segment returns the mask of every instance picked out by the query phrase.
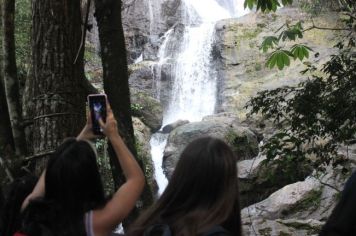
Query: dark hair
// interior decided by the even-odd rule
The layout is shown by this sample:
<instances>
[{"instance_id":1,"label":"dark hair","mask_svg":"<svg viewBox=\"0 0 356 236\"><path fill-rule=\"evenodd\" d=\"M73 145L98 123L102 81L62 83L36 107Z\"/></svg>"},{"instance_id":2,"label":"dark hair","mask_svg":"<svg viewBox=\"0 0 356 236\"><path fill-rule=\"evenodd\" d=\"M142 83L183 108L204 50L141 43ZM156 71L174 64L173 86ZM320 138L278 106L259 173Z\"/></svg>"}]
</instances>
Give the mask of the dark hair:
<instances>
[{"instance_id":1,"label":"dark hair","mask_svg":"<svg viewBox=\"0 0 356 236\"><path fill-rule=\"evenodd\" d=\"M2 186L0 184L0 217L3 211L4 202L4 198L2 190ZM1 233L3 228L3 224L1 218L0 219L0 233Z\"/></svg>"},{"instance_id":2,"label":"dark hair","mask_svg":"<svg viewBox=\"0 0 356 236\"><path fill-rule=\"evenodd\" d=\"M354 172L345 185L342 195L340 199L326 223L322 229L319 235L322 236L343 236L356 235L356 200L355 202L356 196L356 172Z\"/></svg>"},{"instance_id":3,"label":"dark hair","mask_svg":"<svg viewBox=\"0 0 356 236\"><path fill-rule=\"evenodd\" d=\"M47 164L45 179L45 195L43 199L31 202L26 213L26 217L25 223L28 222L25 232L30 235L52 235L48 233L44 234L44 230L50 232L54 235L85 235L84 225L83 221L85 212L98 208L104 205L105 201L104 192L96 160L96 154L92 146L86 141L79 141L73 138L67 140L61 145L58 148Z\"/></svg>"},{"instance_id":4,"label":"dark hair","mask_svg":"<svg viewBox=\"0 0 356 236\"><path fill-rule=\"evenodd\" d=\"M216 225L221 225L233 235L237 236L241 235L241 224L237 172L236 158L228 145L220 139L209 137L204 137L195 140L188 145L183 152L166 189L158 201L140 217L133 225L128 235L142 235L146 228L155 224L168 224L174 235L199 235L207 231L212 227Z\"/></svg>"},{"instance_id":5,"label":"dark hair","mask_svg":"<svg viewBox=\"0 0 356 236\"><path fill-rule=\"evenodd\" d=\"M32 191L37 181L37 177L31 175L27 175L16 179L9 185L8 190L5 197L4 204L3 208L1 212L0 224L1 226L0 235L5 236L12 236L20 228L21 222L21 208L22 204L25 199Z\"/></svg>"}]
</instances>

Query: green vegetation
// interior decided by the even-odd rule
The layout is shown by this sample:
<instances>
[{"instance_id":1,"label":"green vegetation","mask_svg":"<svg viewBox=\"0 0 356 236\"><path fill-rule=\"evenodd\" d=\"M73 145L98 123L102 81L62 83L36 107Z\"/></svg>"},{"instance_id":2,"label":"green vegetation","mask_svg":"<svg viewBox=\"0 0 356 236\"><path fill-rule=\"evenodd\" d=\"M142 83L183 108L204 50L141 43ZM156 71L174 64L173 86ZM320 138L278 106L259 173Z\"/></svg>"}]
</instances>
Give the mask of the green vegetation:
<instances>
[{"instance_id":1,"label":"green vegetation","mask_svg":"<svg viewBox=\"0 0 356 236\"><path fill-rule=\"evenodd\" d=\"M32 26L31 17L31 0L19 0L15 2L15 34L16 56L19 80L23 82L27 75L30 67L31 51L31 45L30 41L31 37L31 24Z\"/></svg>"},{"instance_id":2,"label":"green vegetation","mask_svg":"<svg viewBox=\"0 0 356 236\"><path fill-rule=\"evenodd\" d=\"M249 139L247 135L240 134L240 135L233 130L229 130L225 137L225 139L231 147L233 151L237 156L239 158L245 157L246 158L251 157L251 158L257 155L258 154L258 150L257 143L255 147Z\"/></svg>"},{"instance_id":3,"label":"green vegetation","mask_svg":"<svg viewBox=\"0 0 356 236\"><path fill-rule=\"evenodd\" d=\"M278 37L274 36L269 36L265 37L260 48L264 52L266 52L270 49L277 49L271 53L266 62L266 66L272 69L273 67L277 66L281 70L286 66L290 66L290 59L303 61L303 59L309 57L309 51L312 51L312 49L305 45L300 44L296 44L287 50L288 49L281 49L279 46L279 42L288 40L290 41L294 41L303 37L303 29L302 22L299 22L293 25L286 24L280 29L284 28L283 29Z\"/></svg>"},{"instance_id":4,"label":"green vegetation","mask_svg":"<svg viewBox=\"0 0 356 236\"><path fill-rule=\"evenodd\" d=\"M288 86L268 91L262 91L248 103L247 107L251 108L250 114L262 114L264 118L272 120L279 128L262 147L267 157L267 162L276 161L281 165L292 169L293 165L298 166L303 163L307 163L318 170L324 170L325 166L331 164L335 166L344 162L346 158L339 154L338 150L341 145L348 145L356 143L356 58L355 54L356 34L356 1L343 1L342 8L345 12L343 17L344 27L347 33L336 46L338 52L320 69L309 63L302 73L310 75L309 79L295 87ZM267 63L271 69L276 64L280 70L289 64L289 58L301 60L308 56L309 48L299 45L294 45L291 50L277 49L270 57ZM279 39L292 39L301 38L303 31L300 23L286 29L291 31L282 32L279 37L267 37L261 47L264 51L275 47Z\"/></svg>"},{"instance_id":5,"label":"green vegetation","mask_svg":"<svg viewBox=\"0 0 356 236\"><path fill-rule=\"evenodd\" d=\"M278 6L284 5L290 4L294 1L292 0L280 0L282 1L276 0L245 0L244 5L245 9L247 7L251 9L255 6L256 6L257 10L260 10L264 12L267 11L276 11Z\"/></svg>"},{"instance_id":6,"label":"green vegetation","mask_svg":"<svg viewBox=\"0 0 356 236\"><path fill-rule=\"evenodd\" d=\"M143 106L140 104L136 103L132 103L131 106L131 110L133 113L137 113L143 110Z\"/></svg>"},{"instance_id":7,"label":"green vegetation","mask_svg":"<svg viewBox=\"0 0 356 236\"><path fill-rule=\"evenodd\" d=\"M267 236L271 235L272 229L268 227L267 228L261 229L258 230L259 234L263 236Z\"/></svg>"},{"instance_id":8,"label":"green vegetation","mask_svg":"<svg viewBox=\"0 0 356 236\"><path fill-rule=\"evenodd\" d=\"M97 157L97 162L99 167L99 171L101 175L102 180L105 193L108 195L112 194L114 191L114 186L113 175L112 177L110 162L109 157L107 151L107 143L105 139L99 139L95 141L95 146L98 154Z\"/></svg>"},{"instance_id":9,"label":"green vegetation","mask_svg":"<svg viewBox=\"0 0 356 236\"><path fill-rule=\"evenodd\" d=\"M297 222L287 222L289 223L283 222L278 222L285 225L299 230L306 230L308 234L308 235L312 235L317 234L320 232L321 228L322 227L316 226L313 227L313 226L307 223Z\"/></svg>"}]
</instances>

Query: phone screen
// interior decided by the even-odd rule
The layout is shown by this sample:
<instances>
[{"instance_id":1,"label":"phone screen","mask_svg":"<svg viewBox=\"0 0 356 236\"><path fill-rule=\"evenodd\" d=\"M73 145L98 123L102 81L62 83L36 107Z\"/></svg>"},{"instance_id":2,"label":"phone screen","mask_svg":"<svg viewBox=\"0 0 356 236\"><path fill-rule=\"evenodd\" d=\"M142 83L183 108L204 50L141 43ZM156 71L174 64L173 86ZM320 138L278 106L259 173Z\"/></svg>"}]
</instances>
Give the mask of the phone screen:
<instances>
[{"instance_id":1,"label":"phone screen","mask_svg":"<svg viewBox=\"0 0 356 236\"><path fill-rule=\"evenodd\" d=\"M102 130L99 124L99 119L101 118L105 123L106 119L106 96L103 94L99 94L95 95L90 95L88 96L88 100L91 116L93 133L96 134L102 134Z\"/></svg>"}]
</instances>

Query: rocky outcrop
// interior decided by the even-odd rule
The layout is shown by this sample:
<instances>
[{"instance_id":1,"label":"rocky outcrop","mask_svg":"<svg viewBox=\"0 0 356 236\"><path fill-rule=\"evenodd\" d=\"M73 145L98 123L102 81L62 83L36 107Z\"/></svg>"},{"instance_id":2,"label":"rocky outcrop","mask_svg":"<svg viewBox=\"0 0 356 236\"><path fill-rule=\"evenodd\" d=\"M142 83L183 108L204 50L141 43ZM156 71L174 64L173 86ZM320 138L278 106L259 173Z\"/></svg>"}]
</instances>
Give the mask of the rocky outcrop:
<instances>
[{"instance_id":1,"label":"rocky outcrop","mask_svg":"<svg viewBox=\"0 0 356 236\"><path fill-rule=\"evenodd\" d=\"M292 184L288 185L270 195L267 199L243 209L241 212L242 218L244 220L249 220L255 218L261 218L266 219L273 220L281 218L286 215L291 214L292 211L296 211L300 210L304 207L303 204L311 204L315 201L320 200L321 190L321 184L314 178L308 178L304 181L302 181Z\"/></svg>"},{"instance_id":2,"label":"rocky outcrop","mask_svg":"<svg viewBox=\"0 0 356 236\"><path fill-rule=\"evenodd\" d=\"M283 236L281 235L290 236L301 236L312 235L317 236L322 227L324 223L313 219L303 220L294 219L284 220L279 219L274 221L272 220L258 219L243 225L243 231L245 236Z\"/></svg>"},{"instance_id":3,"label":"rocky outcrop","mask_svg":"<svg viewBox=\"0 0 356 236\"><path fill-rule=\"evenodd\" d=\"M280 8L276 13L265 14L259 13L252 13L240 18L228 19L220 21L216 24L216 38L213 53L214 62L218 72L218 111L228 111L240 113L241 118L245 117L246 111L244 107L247 101L259 91L276 88L285 85L295 85L306 78L306 76L302 76L299 72L305 69L305 64L298 61L292 62L290 66L280 71L276 69L271 70L265 67L265 63L269 54L261 52L260 47L264 37L272 35L286 22L292 24L302 20L305 28L310 27L312 23L306 13L302 12L299 8L289 7ZM313 63L313 65L320 65L326 61L335 51L333 48L338 38L338 34L331 31L311 30L304 32L304 38L298 40L298 43L302 43L312 48L313 52L305 63ZM315 24L328 27L337 26L339 17L336 13L330 12L318 16L313 19ZM286 43L287 48L297 42Z\"/></svg>"},{"instance_id":4,"label":"rocky outcrop","mask_svg":"<svg viewBox=\"0 0 356 236\"><path fill-rule=\"evenodd\" d=\"M323 225L331 213L337 201L338 197L346 179L350 174L343 173L342 168L337 168L327 167L327 171L322 175L316 173L302 181L288 185L270 195L269 197L262 201L245 208L241 210L241 215L243 223L244 235L317 235Z\"/></svg>"},{"instance_id":5,"label":"rocky outcrop","mask_svg":"<svg viewBox=\"0 0 356 236\"><path fill-rule=\"evenodd\" d=\"M176 128L182 125L188 124L190 122L187 120L177 120L176 122L169 124L163 127L162 130L163 133L169 133Z\"/></svg>"},{"instance_id":6,"label":"rocky outcrop","mask_svg":"<svg viewBox=\"0 0 356 236\"><path fill-rule=\"evenodd\" d=\"M260 201L268 197L270 194L286 185L290 184L296 181L302 180L306 177L311 174L313 170L308 163L299 163L294 168L298 169L298 174L285 172L281 171L280 166L276 163L272 161L268 162L265 156L260 153L257 157L250 160L246 160L238 162L239 181L240 197L240 203L241 207L245 207L252 204Z\"/></svg>"},{"instance_id":7,"label":"rocky outcrop","mask_svg":"<svg viewBox=\"0 0 356 236\"><path fill-rule=\"evenodd\" d=\"M132 122L134 130L135 140L135 144L138 157L142 165L147 184L143 198L147 198L146 201L150 202L157 193L158 191L158 187L157 183L155 179L154 171L154 166L153 161L151 155L151 150L149 140L150 142L151 133L150 129L137 117L133 117Z\"/></svg>"},{"instance_id":8,"label":"rocky outcrop","mask_svg":"<svg viewBox=\"0 0 356 236\"><path fill-rule=\"evenodd\" d=\"M132 92L131 95L131 107L132 115L138 117L150 128L152 132L155 132L159 130L162 125L163 115L163 111L159 101L153 98L147 94L143 92Z\"/></svg>"},{"instance_id":9,"label":"rocky outcrop","mask_svg":"<svg viewBox=\"0 0 356 236\"><path fill-rule=\"evenodd\" d=\"M170 177L179 159L180 154L187 144L198 137L209 136L220 138L226 141L232 148L239 160L248 159L257 155L258 151L258 143L255 134L248 129L248 128L241 125L236 118L230 117L211 116L206 120L199 122L194 122L180 126L172 131L169 136L166 147L164 152L163 163L164 170L167 177Z\"/></svg>"}]
</instances>

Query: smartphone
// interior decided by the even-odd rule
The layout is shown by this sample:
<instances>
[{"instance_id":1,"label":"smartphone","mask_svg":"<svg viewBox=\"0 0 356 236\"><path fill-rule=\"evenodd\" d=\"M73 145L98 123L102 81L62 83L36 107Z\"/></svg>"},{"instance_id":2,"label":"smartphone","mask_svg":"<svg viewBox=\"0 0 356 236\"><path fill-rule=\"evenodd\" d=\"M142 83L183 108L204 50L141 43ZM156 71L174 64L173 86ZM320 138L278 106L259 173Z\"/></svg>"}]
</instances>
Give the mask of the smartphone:
<instances>
[{"instance_id":1,"label":"smartphone","mask_svg":"<svg viewBox=\"0 0 356 236\"><path fill-rule=\"evenodd\" d=\"M89 95L88 96L88 103L91 116L93 133L97 135L103 135L102 130L99 124L99 119L101 118L105 123L106 119L106 115L107 113L106 108L106 104L107 98L105 94L91 94Z\"/></svg>"}]
</instances>

